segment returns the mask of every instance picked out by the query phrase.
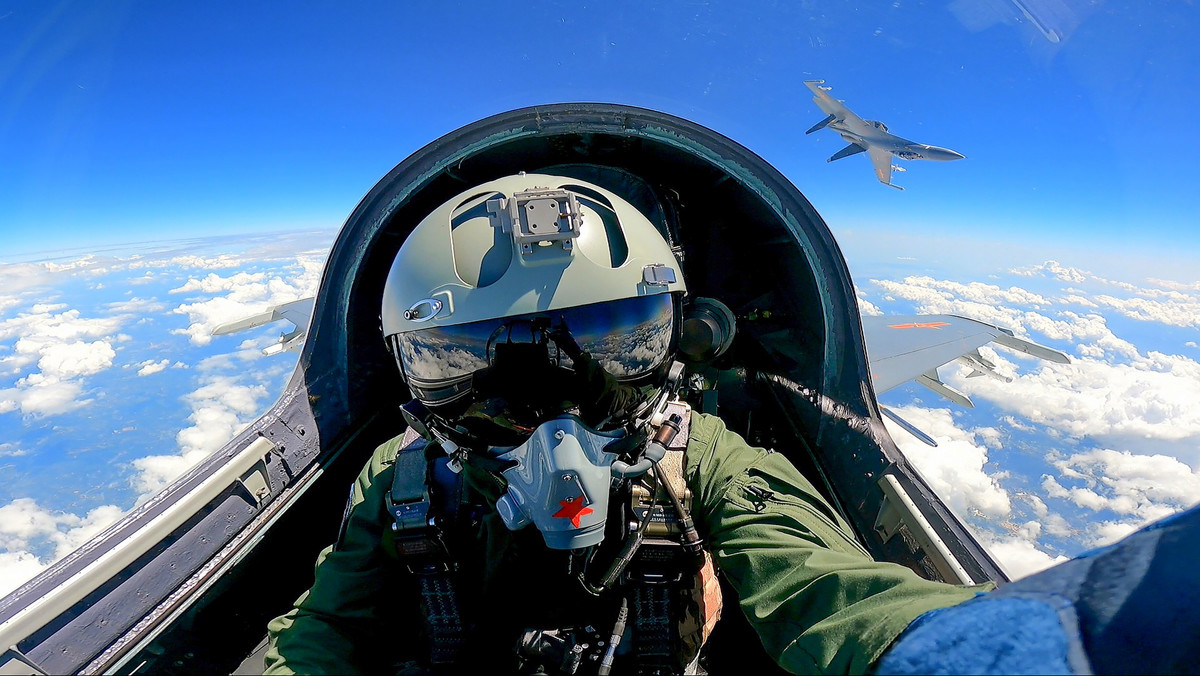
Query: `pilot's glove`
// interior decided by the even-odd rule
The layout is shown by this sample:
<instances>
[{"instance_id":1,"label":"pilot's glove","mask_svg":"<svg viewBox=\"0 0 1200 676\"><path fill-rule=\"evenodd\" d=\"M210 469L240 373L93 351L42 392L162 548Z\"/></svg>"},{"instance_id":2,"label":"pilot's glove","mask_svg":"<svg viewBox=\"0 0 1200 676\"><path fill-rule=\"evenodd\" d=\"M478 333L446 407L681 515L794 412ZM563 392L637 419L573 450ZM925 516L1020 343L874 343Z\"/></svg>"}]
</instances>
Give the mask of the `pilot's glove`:
<instances>
[{"instance_id":1,"label":"pilot's glove","mask_svg":"<svg viewBox=\"0 0 1200 676\"><path fill-rule=\"evenodd\" d=\"M584 352L572 334L565 318L560 317L558 321L550 330L548 334L550 338L573 362L578 361Z\"/></svg>"},{"instance_id":2,"label":"pilot's glove","mask_svg":"<svg viewBox=\"0 0 1200 676\"><path fill-rule=\"evenodd\" d=\"M1072 665L1070 657L1072 639L1056 607L1046 600L1027 598L990 598L993 594L985 594L957 606L930 611L915 620L879 661L876 672L880 674L1059 674L1090 673Z\"/></svg>"},{"instance_id":3,"label":"pilot's glove","mask_svg":"<svg viewBox=\"0 0 1200 676\"><path fill-rule=\"evenodd\" d=\"M877 662L877 674L953 673L1185 673L1194 671L1200 656L1200 572L1195 564L1200 552L1200 507L1196 507L1151 525L1115 543L956 606L928 612L915 620Z\"/></svg>"}]
</instances>

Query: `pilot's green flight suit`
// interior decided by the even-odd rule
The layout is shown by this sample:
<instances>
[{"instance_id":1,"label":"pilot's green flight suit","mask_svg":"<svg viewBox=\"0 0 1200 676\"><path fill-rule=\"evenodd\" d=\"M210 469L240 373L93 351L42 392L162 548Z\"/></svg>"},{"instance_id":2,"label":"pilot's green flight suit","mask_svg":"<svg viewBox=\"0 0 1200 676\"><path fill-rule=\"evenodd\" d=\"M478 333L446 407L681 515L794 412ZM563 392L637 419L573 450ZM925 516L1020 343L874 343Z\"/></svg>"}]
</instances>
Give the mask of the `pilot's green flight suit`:
<instances>
[{"instance_id":1,"label":"pilot's green flight suit","mask_svg":"<svg viewBox=\"0 0 1200 676\"><path fill-rule=\"evenodd\" d=\"M875 562L851 536L849 527L783 455L750 446L714 416L692 413L684 476L694 496L693 515L718 567L736 592L738 604L760 637L766 651L786 670L797 673L864 673L913 619L930 610L958 604L991 587L959 587L928 581L901 565ZM400 443L398 437L379 447L358 478L346 529L338 545L321 552L313 587L297 601L296 608L271 622L267 673L344 673L396 665L420 638L395 624L398 616L419 614L415 601L403 604L386 600L403 580L389 542L391 518L383 498L391 486L393 464ZM482 596L495 598L481 603L487 622L499 622L509 614L564 599L565 590L554 587L552 572L537 567L548 551L534 528L510 533L494 513L482 517L476 563L460 560L464 578L479 578ZM467 466L465 481L493 503L505 488L501 479ZM493 667L513 651L511 642L487 651ZM507 565L515 549L530 552L516 565Z\"/></svg>"}]
</instances>

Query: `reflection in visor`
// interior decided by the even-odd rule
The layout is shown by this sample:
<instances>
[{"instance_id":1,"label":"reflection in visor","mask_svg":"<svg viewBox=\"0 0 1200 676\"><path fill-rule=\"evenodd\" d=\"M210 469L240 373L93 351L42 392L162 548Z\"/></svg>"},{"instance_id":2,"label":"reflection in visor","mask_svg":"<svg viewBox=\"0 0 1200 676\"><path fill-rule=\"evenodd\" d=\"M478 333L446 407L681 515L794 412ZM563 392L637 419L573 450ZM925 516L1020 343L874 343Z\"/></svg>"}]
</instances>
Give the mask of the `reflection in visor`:
<instances>
[{"instance_id":1,"label":"reflection in visor","mask_svg":"<svg viewBox=\"0 0 1200 676\"><path fill-rule=\"evenodd\" d=\"M669 355L673 330L673 307L671 294L663 293L552 311L443 327L433 327L397 334L394 341L406 377L422 385L438 387L467 378L473 373L489 366L497 343L549 342L550 356L561 366L571 368L571 359L549 339L548 331L565 327L583 351L589 353L609 373L621 380L630 380L653 372Z\"/></svg>"}]
</instances>

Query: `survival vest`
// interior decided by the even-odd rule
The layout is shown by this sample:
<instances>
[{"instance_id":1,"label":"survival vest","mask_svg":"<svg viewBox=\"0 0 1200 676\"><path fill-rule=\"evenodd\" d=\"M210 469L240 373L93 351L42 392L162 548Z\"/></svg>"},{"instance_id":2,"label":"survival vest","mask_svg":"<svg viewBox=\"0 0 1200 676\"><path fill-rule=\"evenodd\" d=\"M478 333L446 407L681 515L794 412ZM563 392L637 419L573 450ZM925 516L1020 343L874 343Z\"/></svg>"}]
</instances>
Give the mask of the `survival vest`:
<instances>
[{"instance_id":1,"label":"survival vest","mask_svg":"<svg viewBox=\"0 0 1200 676\"><path fill-rule=\"evenodd\" d=\"M528 652L548 674L606 673L615 652L625 652L624 663L636 665L636 674L669 674L696 673L702 648L715 627L722 608L721 592L711 557L706 551L698 572L694 560L682 555L674 506L660 494L637 484L630 491L632 515L647 522L642 538L615 591L623 595L622 612L614 630L541 630L527 632L517 650ZM455 582L456 565L436 517L456 508L454 501L462 490L460 475L448 469L445 456L426 453L427 442L410 428L402 439L396 461L392 487L386 498L398 560L418 584L430 665L447 669L462 661L467 646L467 625ZM658 480L670 482L676 495L690 497L684 474L684 454L689 439L690 407L684 402L672 402L666 415L677 414L682 422L663 459L657 465Z\"/></svg>"}]
</instances>

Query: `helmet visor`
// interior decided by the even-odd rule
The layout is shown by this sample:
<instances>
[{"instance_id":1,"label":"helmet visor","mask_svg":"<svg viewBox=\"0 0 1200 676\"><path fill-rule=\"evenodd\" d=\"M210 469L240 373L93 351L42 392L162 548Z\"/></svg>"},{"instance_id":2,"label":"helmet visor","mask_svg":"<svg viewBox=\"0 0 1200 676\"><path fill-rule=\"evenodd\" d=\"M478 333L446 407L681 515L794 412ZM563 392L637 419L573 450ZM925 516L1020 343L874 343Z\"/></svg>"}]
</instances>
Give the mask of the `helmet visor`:
<instances>
[{"instance_id":1,"label":"helmet visor","mask_svg":"<svg viewBox=\"0 0 1200 676\"><path fill-rule=\"evenodd\" d=\"M519 343L545 346L550 365L572 370L571 348L563 345L572 341L619 381L629 382L653 374L670 357L673 347L676 320L672 294L661 293L601 303L442 327L433 327L397 334L391 337L393 350L415 396L428 404L446 403L469 391L471 375L494 364L498 346Z\"/></svg>"}]
</instances>

